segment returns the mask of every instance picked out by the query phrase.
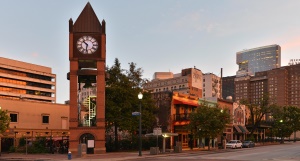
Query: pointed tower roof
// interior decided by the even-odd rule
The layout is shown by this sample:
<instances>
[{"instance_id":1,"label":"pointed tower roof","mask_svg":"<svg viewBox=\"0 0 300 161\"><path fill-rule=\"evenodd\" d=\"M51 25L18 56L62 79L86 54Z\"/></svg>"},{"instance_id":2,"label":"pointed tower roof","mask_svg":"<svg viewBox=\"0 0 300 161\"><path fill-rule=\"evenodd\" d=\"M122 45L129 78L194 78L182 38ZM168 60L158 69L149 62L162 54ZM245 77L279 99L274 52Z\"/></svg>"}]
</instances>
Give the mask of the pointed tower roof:
<instances>
[{"instance_id":1,"label":"pointed tower roof","mask_svg":"<svg viewBox=\"0 0 300 161\"><path fill-rule=\"evenodd\" d=\"M73 28L73 32L97 32L101 33L102 30L100 29L102 28L100 23L90 3L88 2L75 22Z\"/></svg>"}]
</instances>

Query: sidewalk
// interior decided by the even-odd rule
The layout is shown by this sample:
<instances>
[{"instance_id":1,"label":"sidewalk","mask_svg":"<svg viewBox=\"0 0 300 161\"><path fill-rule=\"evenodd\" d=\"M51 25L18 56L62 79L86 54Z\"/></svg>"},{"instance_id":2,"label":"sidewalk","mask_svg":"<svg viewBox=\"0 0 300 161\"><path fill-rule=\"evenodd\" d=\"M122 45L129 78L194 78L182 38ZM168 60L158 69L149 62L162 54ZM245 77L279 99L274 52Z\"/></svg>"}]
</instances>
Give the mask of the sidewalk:
<instances>
[{"instance_id":1,"label":"sidewalk","mask_svg":"<svg viewBox=\"0 0 300 161\"><path fill-rule=\"evenodd\" d=\"M157 155L150 155L150 151L144 151L142 152L142 156L138 156L138 151L136 152L112 152L101 154L88 154L85 156L81 157L75 156L77 155L72 155L72 160L89 161L93 160L94 161L117 161L133 159L140 158L155 157L160 156L177 155L181 153L161 153ZM14 161L18 160L33 161L67 161L68 159L68 155L66 154L28 154L12 153L6 154L5 153L1 155L0 160L1 161Z\"/></svg>"},{"instance_id":2,"label":"sidewalk","mask_svg":"<svg viewBox=\"0 0 300 161\"><path fill-rule=\"evenodd\" d=\"M184 150L180 153L169 152L165 153L160 153L156 155L150 155L150 151L142 151L142 156L138 156L138 151L134 152L112 152L101 154L88 154L83 157L79 157L75 155L77 154L72 154L72 160L83 161L119 161L132 159L143 158L155 157L181 155L188 155L192 153L206 154L213 153L220 153L233 151L235 150L229 149L213 149L212 147L211 151L207 151L207 147L205 148L194 148L193 150L187 149L182 149ZM0 161L14 161L18 160L31 161L67 161L68 159L68 155L66 154L32 154L10 153L2 153L0 157ZM258 146L266 146L280 144L278 143L263 143L265 144L257 145Z\"/></svg>"}]
</instances>

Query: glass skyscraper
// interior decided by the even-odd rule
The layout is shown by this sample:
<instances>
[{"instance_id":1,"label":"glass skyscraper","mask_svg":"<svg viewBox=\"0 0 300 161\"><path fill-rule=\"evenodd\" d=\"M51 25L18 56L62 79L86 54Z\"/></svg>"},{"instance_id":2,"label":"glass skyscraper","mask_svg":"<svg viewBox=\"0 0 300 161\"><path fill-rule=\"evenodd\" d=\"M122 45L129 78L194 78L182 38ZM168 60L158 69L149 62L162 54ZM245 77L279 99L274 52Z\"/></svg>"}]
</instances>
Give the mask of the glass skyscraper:
<instances>
[{"instance_id":1,"label":"glass skyscraper","mask_svg":"<svg viewBox=\"0 0 300 161\"><path fill-rule=\"evenodd\" d=\"M237 70L236 76L239 77L249 75L253 76L256 72L258 72L270 70L276 68L281 67L281 48L280 46L275 44L275 45L264 46L246 50L240 51L236 53L236 62L239 67L238 72Z\"/></svg>"}]
</instances>

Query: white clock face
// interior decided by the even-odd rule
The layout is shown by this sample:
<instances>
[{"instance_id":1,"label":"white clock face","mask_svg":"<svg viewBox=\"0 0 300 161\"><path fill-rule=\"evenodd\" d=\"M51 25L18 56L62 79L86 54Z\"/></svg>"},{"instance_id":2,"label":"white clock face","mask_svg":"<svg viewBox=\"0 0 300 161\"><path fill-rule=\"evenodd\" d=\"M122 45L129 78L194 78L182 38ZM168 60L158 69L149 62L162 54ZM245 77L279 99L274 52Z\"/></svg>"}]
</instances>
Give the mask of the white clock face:
<instances>
[{"instance_id":1,"label":"white clock face","mask_svg":"<svg viewBox=\"0 0 300 161\"><path fill-rule=\"evenodd\" d=\"M95 52L98 48L98 43L95 38L94 38L90 36L84 36L80 38L79 38L77 42L77 48L81 53L86 54L91 54Z\"/></svg>"}]
</instances>

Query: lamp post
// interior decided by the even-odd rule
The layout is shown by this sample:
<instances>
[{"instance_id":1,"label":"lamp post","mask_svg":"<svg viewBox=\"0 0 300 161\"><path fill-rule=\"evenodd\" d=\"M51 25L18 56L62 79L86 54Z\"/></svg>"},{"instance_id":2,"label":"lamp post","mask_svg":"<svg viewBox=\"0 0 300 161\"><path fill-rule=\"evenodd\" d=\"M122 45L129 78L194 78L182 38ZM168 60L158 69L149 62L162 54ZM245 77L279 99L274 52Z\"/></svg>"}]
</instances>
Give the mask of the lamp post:
<instances>
[{"instance_id":1,"label":"lamp post","mask_svg":"<svg viewBox=\"0 0 300 161\"><path fill-rule=\"evenodd\" d=\"M30 132L26 132L26 156L28 152L28 134L30 134Z\"/></svg>"},{"instance_id":2,"label":"lamp post","mask_svg":"<svg viewBox=\"0 0 300 161\"><path fill-rule=\"evenodd\" d=\"M140 100L139 109L139 117L140 115L139 120L139 156L142 156L142 151L141 153L142 148L142 144L141 133L142 128L141 127L141 116L142 118L141 109L141 101L143 97L143 94L140 92L138 95L138 99Z\"/></svg>"},{"instance_id":3,"label":"lamp post","mask_svg":"<svg viewBox=\"0 0 300 161\"><path fill-rule=\"evenodd\" d=\"M283 144L284 143L283 136L283 127L282 129L283 125L282 127L283 120L281 118L280 122L281 132L281 139L280 143Z\"/></svg>"}]
</instances>

